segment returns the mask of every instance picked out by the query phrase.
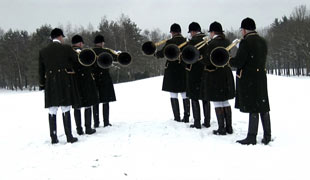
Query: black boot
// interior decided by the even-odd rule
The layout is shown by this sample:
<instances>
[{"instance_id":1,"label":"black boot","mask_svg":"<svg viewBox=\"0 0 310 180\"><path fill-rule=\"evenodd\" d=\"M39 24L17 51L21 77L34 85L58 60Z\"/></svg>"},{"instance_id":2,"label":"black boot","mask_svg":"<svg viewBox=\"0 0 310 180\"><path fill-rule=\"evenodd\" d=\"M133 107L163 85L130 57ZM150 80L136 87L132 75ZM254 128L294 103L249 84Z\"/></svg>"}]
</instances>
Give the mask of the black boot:
<instances>
[{"instance_id":1,"label":"black boot","mask_svg":"<svg viewBox=\"0 0 310 180\"><path fill-rule=\"evenodd\" d=\"M53 144L57 144L59 142L57 136L57 130L56 119L56 115L49 114L49 125L50 131L51 143Z\"/></svg>"},{"instance_id":2,"label":"black boot","mask_svg":"<svg viewBox=\"0 0 310 180\"><path fill-rule=\"evenodd\" d=\"M104 127L111 126L112 126L109 121L109 103L104 103L103 106L103 115Z\"/></svg>"},{"instance_id":3,"label":"black boot","mask_svg":"<svg viewBox=\"0 0 310 180\"><path fill-rule=\"evenodd\" d=\"M271 141L271 130L270 117L269 112L265 112L267 113L260 113L262 124L264 132L264 136L262 140L262 143L266 145Z\"/></svg>"},{"instance_id":4,"label":"black boot","mask_svg":"<svg viewBox=\"0 0 310 180\"><path fill-rule=\"evenodd\" d=\"M224 113L226 125L225 129L226 127L226 132L229 134L233 134L232 121L232 119L231 106L226 106L228 107L224 107Z\"/></svg>"},{"instance_id":5,"label":"black boot","mask_svg":"<svg viewBox=\"0 0 310 180\"><path fill-rule=\"evenodd\" d=\"M183 99L184 114L184 116L182 120L182 122L187 123L189 122L190 110L190 102L189 98L185 98L187 99Z\"/></svg>"},{"instance_id":6,"label":"black boot","mask_svg":"<svg viewBox=\"0 0 310 180\"><path fill-rule=\"evenodd\" d=\"M95 128L98 128L100 123L99 118L99 104L95 104L97 105L93 105L93 111L94 125Z\"/></svg>"},{"instance_id":7,"label":"black boot","mask_svg":"<svg viewBox=\"0 0 310 180\"><path fill-rule=\"evenodd\" d=\"M91 128L91 117L92 111L91 113L91 108L86 108L84 113L85 117L85 130L86 134L90 134L88 135L95 133L96 131L96 130Z\"/></svg>"},{"instance_id":8,"label":"black boot","mask_svg":"<svg viewBox=\"0 0 310 180\"><path fill-rule=\"evenodd\" d=\"M210 112L211 114L210 109L210 101L207 101L203 100L202 103L203 101L203 105L204 119L204 123L202 125L207 128L211 127L210 126L210 117L211 119Z\"/></svg>"},{"instance_id":9,"label":"black boot","mask_svg":"<svg viewBox=\"0 0 310 180\"><path fill-rule=\"evenodd\" d=\"M217 107L216 109L215 107L216 117L217 115L218 126L218 130L213 130L213 134L218 135L226 135L226 131L224 123L224 108L222 107Z\"/></svg>"},{"instance_id":10,"label":"black boot","mask_svg":"<svg viewBox=\"0 0 310 180\"><path fill-rule=\"evenodd\" d=\"M170 98L171 102L171 104L174 116L174 120L178 122L182 121L180 120L180 116L179 103L179 102L177 98Z\"/></svg>"},{"instance_id":11,"label":"black boot","mask_svg":"<svg viewBox=\"0 0 310 180\"><path fill-rule=\"evenodd\" d=\"M191 128L194 128L201 129L201 122L200 109L199 100L191 100L192 104L192 108L194 120L194 124L190 125Z\"/></svg>"},{"instance_id":12,"label":"black boot","mask_svg":"<svg viewBox=\"0 0 310 180\"><path fill-rule=\"evenodd\" d=\"M258 113L250 113L249 122L248 133L246 138L242 140L238 140L237 143L239 143L243 145L251 145L249 144L255 145L257 143L256 139L258 128L258 117L259 119Z\"/></svg>"},{"instance_id":13,"label":"black boot","mask_svg":"<svg viewBox=\"0 0 310 180\"><path fill-rule=\"evenodd\" d=\"M81 125L81 111L78 109L74 109L74 114L76 125L77 134L79 135L83 135L84 134L83 129Z\"/></svg>"},{"instance_id":14,"label":"black boot","mask_svg":"<svg viewBox=\"0 0 310 180\"><path fill-rule=\"evenodd\" d=\"M74 137L73 138L71 127L71 120L70 111L67 112L63 113L62 112L63 118L63 122L65 133L67 138L67 142L73 143L78 141L78 139Z\"/></svg>"}]
</instances>

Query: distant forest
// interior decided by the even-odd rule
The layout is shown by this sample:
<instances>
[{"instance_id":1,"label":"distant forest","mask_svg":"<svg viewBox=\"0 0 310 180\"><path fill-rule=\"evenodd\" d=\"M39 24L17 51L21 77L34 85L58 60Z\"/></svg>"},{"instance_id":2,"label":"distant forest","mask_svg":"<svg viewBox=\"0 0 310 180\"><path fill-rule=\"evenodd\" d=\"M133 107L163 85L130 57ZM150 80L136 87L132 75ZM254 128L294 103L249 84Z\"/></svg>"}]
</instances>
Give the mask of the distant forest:
<instances>
[{"instance_id":1,"label":"distant forest","mask_svg":"<svg viewBox=\"0 0 310 180\"><path fill-rule=\"evenodd\" d=\"M163 75L165 60L143 55L141 48L143 43L147 41L157 42L170 37L168 32L162 32L158 29L142 31L130 18L122 14L118 21L109 20L104 16L96 29L90 24L87 28L81 27L72 27L71 23L64 27L59 25L59 28L63 29L66 36L66 43L70 45L72 36L79 34L83 37L86 47L92 47L94 37L100 33L104 35L106 41L105 46L112 49L129 52L132 56L133 62L130 66L126 67L113 66L110 71L115 83L126 82L156 76ZM310 14L305 5L302 5L295 8L289 17L283 15L282 19L275 19L273 23L268 27L258 30L259 34L266 39L269 48L267 66L268 73L272 74L290 76L310 76ZM20 89L26 89L35 90L38 85L38 51L52 41L48 38L52 29L51 25L46 24L38 28L32 33L21 30L14 30L10 29L6 32L0 28L0 88L15 90ZM239 30L228 31L226 30L225 34L231 41L241 36Z\"/></svg>"}]
</instances>

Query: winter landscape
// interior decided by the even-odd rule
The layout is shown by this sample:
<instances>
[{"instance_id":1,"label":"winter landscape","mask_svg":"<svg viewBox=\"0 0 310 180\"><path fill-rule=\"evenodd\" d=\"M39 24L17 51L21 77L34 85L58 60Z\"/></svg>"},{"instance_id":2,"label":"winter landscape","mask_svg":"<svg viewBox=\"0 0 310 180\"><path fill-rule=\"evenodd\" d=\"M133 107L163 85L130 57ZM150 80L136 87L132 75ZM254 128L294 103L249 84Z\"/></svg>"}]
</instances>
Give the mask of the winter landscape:
<instances>
[{"instance_id":1,"label":"winter landscape","mask_svg":"<svg viewBox=\"0 0 310 180\"><path fill-rule=\"evenodd\" d=\"M161 91L162 76L126 83L116 84L115 89L117 101L110 104L110 121L113 127L103 128L101 118L101 126L94 135L86 135L80 136L76 135L74 119L72 118L73 134L79 138L78 142L73 144L67 143L62 124L61 112L58 111L57 129L60 143L51 146L48 125L48 112L44 107L44 95L42 91L14 91L0 90L0 117L1 121L0 142L1 149L0 158L0 180L18 180L22 179L41 180L61 180L65 179L76 180L117 180L181 180L263 180L295 180L310 179L308 165L310 161L309 118L309 107L310 77L288 77L268 75L268 84L271 109L271 122L273 142L266 146L261 143L262 136L262 127L259 123L258 145L245 146L235 143L236 140L242 139L246 136L248 123L248 115L232 108L234 134L225 136L214 136L211 131L218 128L213 106L211 106L211 127L199 130L189 128L189 124L179 123L172 120L173 116L170 104L169 94ZM231 105L234 106L234 100L230 100Z\"/></svg>"}]
</instances>

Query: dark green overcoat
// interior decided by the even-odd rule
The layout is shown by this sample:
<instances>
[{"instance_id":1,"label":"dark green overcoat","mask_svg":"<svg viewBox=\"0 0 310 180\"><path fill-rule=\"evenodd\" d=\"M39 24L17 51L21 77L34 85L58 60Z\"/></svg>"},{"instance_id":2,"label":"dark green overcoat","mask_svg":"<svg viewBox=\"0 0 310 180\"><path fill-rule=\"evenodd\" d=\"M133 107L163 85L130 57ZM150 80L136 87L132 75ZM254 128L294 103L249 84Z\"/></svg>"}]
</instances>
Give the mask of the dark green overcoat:
<instances>
[{"instance_id":1,"label":"dark green overcoat","mask_svg":"<svg viewBox=\"0 0 310 180\"><path fill-rule=\"evenodd\" d=\"M200 61L197 61L197 62L191 65L186 65L187 75L187 84L186 95L191 99L197 100L200 99L200 93L201 79L204 66ZM194 35L190 41L189 39L188 45L195 45L200 42L203 41L203 37L205 37L205 34L203 33L202 33ZM207 49L204 47L199 50L201 55L205 54L205 52L203 52Z\"/></svg>"},{"instance_id":2,"label":"dark green overcoat","mask_svg":"<svg viewBox=\"0 0 310 180\"><path fill-rule=\"evenodd\" d=\"M223 67L217 67L212 64L210 60L210 55L212 51L213 50L218 47L222 47L226 48L231 43L223 36L225 35L219 35L210 41L207 47L206 54L204 55L205 57L202 61L202 63L206 65L202 74L201 91L201 99L209 101L225 101L231 99L235 97L235 88L233 75L231 69L227 64Z\"/></svg>"},{"instance_id":3,"label":"dark green overcoat","mask_svg":"<svg viewBox=\"0 0 310 180\"><path fill-rule=\"evenodd\" d=\"M45 109L53 106L65 106L76 105L80 104L79 97L73 64L76 56L71 46L62 44L58 42L53 42L46 47L40 50L39 55L39 79L40 89L44 89L45 97Z\"/></svg>"},{"instance_id":4,"label":"dark green overcoat","mask_svg":"<svg viewBox=\"0 0 310 180\"><path fill-rule=\"evenodd\" d=\"M96 83L97 88L99 93L99 101L100 103L104 103L109 102L116 101L116 98L113 84L112 79L109 72L109 68L105 69L101 68L96 64L98 63L94 63L93 67L93 71ZM93 49L97 55L101 54L103 52L110 52L109 50L99 47L94 47Z\"/></svg>"},{"instance_id":5,"label":"dark green overcoat","mask_svg":"<svg viewBox=\"0 0 310 180\"><path fill-rule=\"evenodd\" d=\"M166 62L163 80L162 90L165 91L177 93L186 91L186 73L185 66L184 62L179 60L174 61L170 61L168 59ZM181 35L175 35L175 36L168 40L162 49L155 54L159 58L164 58L164 50L167 45L172 44L179 45L185 42L187 40Z\"/></svg>"},{"instance_id":6,"label":"dark green overcoat","mask_svg":"<svg viewBox=\"0 0 310 180\"><path fill-rule=\"evenodd\" d=\"M236 84L237 84L236 91L236 100L235 104L236 108L239 108L241 112L259 113L264 112L268 112L270 111L268 95L266 70L265 68L267 56L267 45L264 39L255 32L252 32L247 34L241 42L239 48L235 57L230 60L231 66L236 67L237 71Z\"/></svg>"},{"instance_id":7,"label":"dark green overcoat","mask_svg":"<svg viewBox=\"0 0 310 180\"><path fill-rule=\"evenodd\" d=\"M88 107L99 103L99 96L94 76L92 73L92 67L87 66L83 66L80 62L79 64L77 52L76 56L74 69L76 73L75 74L77 81L78 88L80 97L80 100L81 104L73 107L75 108L84 107ZM74 47L72 48L76 51L82 50L78 47Z\"/></svg>"}]
</instances>

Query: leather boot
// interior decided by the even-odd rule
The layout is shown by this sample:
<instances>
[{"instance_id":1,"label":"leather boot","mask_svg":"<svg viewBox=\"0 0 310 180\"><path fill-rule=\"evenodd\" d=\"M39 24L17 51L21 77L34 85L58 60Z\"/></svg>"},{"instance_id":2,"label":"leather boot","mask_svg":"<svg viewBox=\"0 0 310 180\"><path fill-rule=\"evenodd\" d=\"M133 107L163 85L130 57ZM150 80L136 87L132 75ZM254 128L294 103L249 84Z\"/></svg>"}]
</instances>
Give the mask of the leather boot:
<instances>
[{"instance_id":1,"label":"leather boot","mask_svg":"<svg viewBox=\"0 0 310 180\"><path fill-rule=\"evenodd\" d=\"M92 109L93 107L93 113L94 123L94 127L97 128L98 128L100 123L99 118L99 104L95 104L97 105L93 105Z\"/></svg>"},{"instance_id":2,"label":"leather boot","mask_svg":"<svg viewBox=\"0 0 310 180\"><path fill-rule=\"evenodd\" d=\"M226 130L224 124L224 108L222 107L217 107L216 109L215 107L216 117L217 115L218 126L218 130L213 130L213 134L218 135L226 135Z\"/></svg>"},{"instance_id":3,"label":"leather boot","mask_svg":"<svg viewBox=\"0 0 310 180\"><path fill-rule=\"evenodd\" d=\"M83 135L84 134L83 129L81 125L81 111L78 109L74 109L74 114L76 125L77 134L79 135Z\"/></svg>"},{"instance_id":4,"label":"leather boot","mask_svg":"<svg viewBox=\"0 0 310 180\"><path fill-rule=\"evenodd\" d=\"M248 133L246 138L242 140L238 140L237 143L239 143L243 145L251 145L249 144L255 145L257 143L256 139L258 128L258 117L259 119L258 113L250 113L249 122Z\"/></svg>"},{"instance_id":5,"label":"leather boot","mask_svg":"<svg viewBox=\"0 0 310 180\"><path fill-rule=\"evenodd\" d=\"M190 102L189 98L185 98L187 99L183 99L184 114L184 116L182 120L182 122L187 123L189 122L190 110Z\"/></svg>"},{"instance_id":6,"label":"leather boot","mask_svg":"<svg viewBox=\"0 0 310 180\"><path fill-rule=\"evenodd\" d=\"M104 127L111 126L112 126L109 121L109 103L104 103L103 106L103 115Z\"/></svg>"},{"instance_id":7,"label":"leather boot","mask_svg":"<svg viewBox=\"0 0 310 180\"><path fill-rule=\"evenodd\" d=\"M91 108L86 108L84 113L85 117L85 130L86 134L90 134L88 135L95 133L96 131L96 130L91 128L91 117L92 111L91 113Z\"/></svg>"},{"instance_id":8,"label":"leather boot","mask_svg":"<svg viewBox=\"0 0 310 180\"><path fill-rule=\"evenodd\" d=\"M270 116L269 112L264 112L266 113L260 113L262 124L264 132L264 136L262 140L262 143L266 145L271 141L271 131Z\"/></svg>"},{"instance_id":9,"label":"leather boot","mask_svg":"<svg viewBox=\"0 0 310 180\"><path fill-rule=\"evenodd\" d=\"M199 100L191 100L192 104L192 108L194 120L194 124L190 125L191 128L194 128L201 129L201 122L200 109Z\"/></svg>"},{"instance_id":10,"label":"leather boot","mask_svg":"<svg viewBox=\"0 0 310 180\"><path fill-rule=\"evenodd\" d=\"M57 144L59 142L57 136L57 130L56 119L56 115L49 114L49 125L50 131L51 143L53 144Z\"/></svg>"},{"instance_id":11,"label":"leather boot","mask_svg":"<svg viewBox=\"0 0 310 180\"><path fill-rule=\"evenodd\" d=\"M210 117L211 119L210 112L211 114L210 109L210 101L207 101L203 100L202 103L203 101L203 105L204 119L204 123L202 125L207 128L211 127L210 126Z\"/></svg>"},{"instance_id":12,"label":"leather boot","mask_svg":"<svg viewBox=\"0 0 310 180\"><path fill-rule=\"evenodd\" d=\"M71 120L70 111L67 112L63 113L62 114L63 118L63 122L65 133L67 138L67 142L73 143L78 141L78 139L74 137L73 138L71 127Z\"/></svg>"},{"instance_id":13,"label":"leather boot","mask_svg":"<svg viewBox=\"0 0 310 180\"><path fill-rule=\"evenodd\" d=\"M172 110L173 110L174 118L175 121L179 122L181 121L180 119L180 115L179 102L177 98L170 98L171 102Z\"/></svg>"},{"instance_id":14,"label":"leather boot","mask_svg":"<svg viewBox=\"0 0 310 180\"><path fill-rule=\"evenodd\" d=\"M232 121L232 117L231 106L226 106L228 107L224 107L224 113L226 125L225 129L226 127L226 132L229 134L233 134Z\"/></svg>"}]
</instances>

